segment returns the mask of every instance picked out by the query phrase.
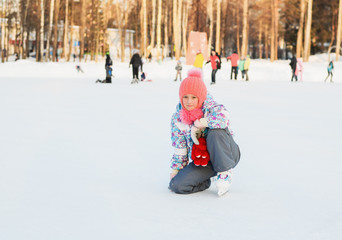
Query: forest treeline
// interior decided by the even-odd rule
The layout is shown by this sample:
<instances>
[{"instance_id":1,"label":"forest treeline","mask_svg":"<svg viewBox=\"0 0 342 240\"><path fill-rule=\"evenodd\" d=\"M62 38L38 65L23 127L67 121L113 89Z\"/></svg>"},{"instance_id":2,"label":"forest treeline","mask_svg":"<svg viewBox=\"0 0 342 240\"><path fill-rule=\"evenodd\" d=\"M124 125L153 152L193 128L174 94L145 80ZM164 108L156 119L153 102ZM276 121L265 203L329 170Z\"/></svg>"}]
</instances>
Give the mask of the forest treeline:
<instances>
[{"instance_id":1,"label":"forest treeline","mask_svg":"<svg viewBox=\"0 0 342 240\"><path fill-rule=\"evenodd\" d=\"M139 50L146 58L153 50L157 58L162 58L170 55L178 59L186 54L188 36L191 31L207 32L208 48L214 48L220 55L226 55L235 50L242 56L249 54L254 58L263 58L273 60L288 58L289 51L308 62L309 55L326 51L333 48L336 53L340 53L342 14L342 0L1 0L1 52L2 62L6 61L9 55L15 53L25 60L33 51L37 61L56 61L59 56L69 61L72 55L84 60L84 55L88 54L92 60L97 60L98 56L109 50L107 28L116 28L120 37L120 58L124 62L127 45L126 30L134 30L133 47ZM77 38L74 34L77 28Z\"/></svg>"}]
</instances>

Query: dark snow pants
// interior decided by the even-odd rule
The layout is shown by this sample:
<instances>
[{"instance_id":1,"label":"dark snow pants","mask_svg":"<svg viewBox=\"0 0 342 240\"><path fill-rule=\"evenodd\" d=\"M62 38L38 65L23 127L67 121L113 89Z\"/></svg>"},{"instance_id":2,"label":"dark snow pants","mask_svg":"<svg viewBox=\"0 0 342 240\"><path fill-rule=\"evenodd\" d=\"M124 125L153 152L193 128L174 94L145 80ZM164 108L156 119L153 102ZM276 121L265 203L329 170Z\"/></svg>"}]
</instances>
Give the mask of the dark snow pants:
<instances>
[{"instance_id":1,"label":"dark snow pants","mask_svg":"<svg viewBox=\"0 0 342 240\"><path fill-rule=\"evenodd\" d=\"M294 77L295 81L298 81L297 75L295 73L296 69L292 69L292 75L291 80L292 82Z\"/></svg>"},{"instance_id":2,"label":"dark snow pants","mask_svg":"<svg viewBox=\"0 0 342 240\"><path fill-rule=\"evenodd\" d=\"M232 66L231 68L231 72L230 79L232 80L233 74L234 72L234 79L237 80L238 71L238 67L236 66Z\"/></svg>"},{"instance_id":3,"label":"dark snow pants","mask_svg":"<svg viewBox=\"0 0 342 240\"><path fill-rule=\"evenodd\" d=\"M139 75L138 77L139 69L139 65L138 67L134 67L133 65L133 79L138 79L139 81Z\"/></svg>"},{"instance_id":4,"label":"dark snow pants","mask_svg":"<svg viewBox=\"0 0 342 240\"><path fill-rule=\"evenodd\" d=\"M330 71L328 71L328 75L325 79L325 83L326 81L329 77L330 75L330 82L334 82L332 81L333 73Z\"/></svg>"},{"instance_id":5,"label":"dark snow pants","mask_svg":"<svg viewBox=\"0 0 342 240\"><path fill-rule=\"evenodd\" d=\"M189 164L178 173L170 182L169 187L173 192L181 194L187 194L202 191L210 187L211 183L210 178L214 176L219 172L226 171L236 166L240 159L240 151L238 146L233 139L228 129L209 129L206 140L207 140L207 148L210 156L210 160L209 164L205 167L199 166L195 166L193 162Z\"/></svg>"},{"instance_id":6,"label":"dark snow pants","mask_svg":"<svg viewBox=\"0 0 342 240\"><path fill-rule=\"evenodd\" d=\"M212 83L215 83L216 81L216 75L217 69L213 69L212 72L211 79Z\"/></svg>"}]
</instances>

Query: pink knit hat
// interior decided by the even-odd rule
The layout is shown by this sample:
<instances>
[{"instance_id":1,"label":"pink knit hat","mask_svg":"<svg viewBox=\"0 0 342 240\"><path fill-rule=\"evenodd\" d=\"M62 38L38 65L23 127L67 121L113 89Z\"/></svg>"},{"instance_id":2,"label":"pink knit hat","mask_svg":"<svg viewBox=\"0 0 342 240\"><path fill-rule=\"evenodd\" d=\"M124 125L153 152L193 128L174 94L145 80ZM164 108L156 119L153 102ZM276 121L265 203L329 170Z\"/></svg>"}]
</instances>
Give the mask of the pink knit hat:
<instances>
[{"instance_id":1,"label":"pink knit hat","mask_svg":"<svg viewBox=\"0 0 342 240\"><path fill-rule=\"evenodd\" d=\"M180 102L181 102L183 108L185 109L185 108L182 102L182 99L184 95L191 94L197 96L199 100L198 107L200 108L205 100L207 95L207 89L202 79L202 74L200 70L195 69L188 71L188 77L183 80L180 86L179 91Z\"/></svg>"}]
</instances>

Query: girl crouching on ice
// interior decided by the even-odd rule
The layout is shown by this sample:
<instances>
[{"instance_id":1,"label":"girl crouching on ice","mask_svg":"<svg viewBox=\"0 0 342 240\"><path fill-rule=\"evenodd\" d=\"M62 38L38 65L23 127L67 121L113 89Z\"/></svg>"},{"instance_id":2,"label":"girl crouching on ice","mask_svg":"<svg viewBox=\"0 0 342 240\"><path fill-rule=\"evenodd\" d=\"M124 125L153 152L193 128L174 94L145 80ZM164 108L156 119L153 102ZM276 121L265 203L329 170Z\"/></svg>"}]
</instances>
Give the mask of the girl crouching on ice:
<instances>
[{"instance_id":1,"label":"girl crouching on ice","mask_svg":"<svg viewBox=\"0 0 342 240\"><path fill-rule=\"evenodd\" d=\"M232 178L232 169L238 164L240 157L240 151L238 146L233 139L228 127L228 113L224 106L214 101L211 95L207 93L206 87L203 81L201 72L197 70L191 70L185 80L181 83L179 91L180 102L177 106L177 111L173 114L171 122L171 135L172 145L175 151L171 161L171 170L169 187L173 192L181 194L187 194L202 191L210 187L211 182L210 178L215 176L218 190L218 195L221 196L229 190ZM193 159L189 164L189 158Z\"/></svg>"}]
</instances>

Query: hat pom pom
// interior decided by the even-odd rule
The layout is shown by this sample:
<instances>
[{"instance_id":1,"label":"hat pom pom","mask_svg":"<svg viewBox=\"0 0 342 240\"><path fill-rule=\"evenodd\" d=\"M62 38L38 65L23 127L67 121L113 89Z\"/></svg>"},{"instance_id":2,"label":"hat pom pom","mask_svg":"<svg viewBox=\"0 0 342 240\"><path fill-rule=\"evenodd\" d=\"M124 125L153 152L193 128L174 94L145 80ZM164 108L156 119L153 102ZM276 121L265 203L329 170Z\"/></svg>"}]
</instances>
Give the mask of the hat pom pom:
<instances>
[{"instance_id":1,"label":"hat pom pom","mask_svg":"<svg viewBox=\"0 0 342 240\"><path fill-rule=\"evenodd\" d=\"M194 77L202 79L202 72L200 70L196 69L191 69L193 70L189 70L188 75L188 77Z\"/></svg>"}]
</instances>

